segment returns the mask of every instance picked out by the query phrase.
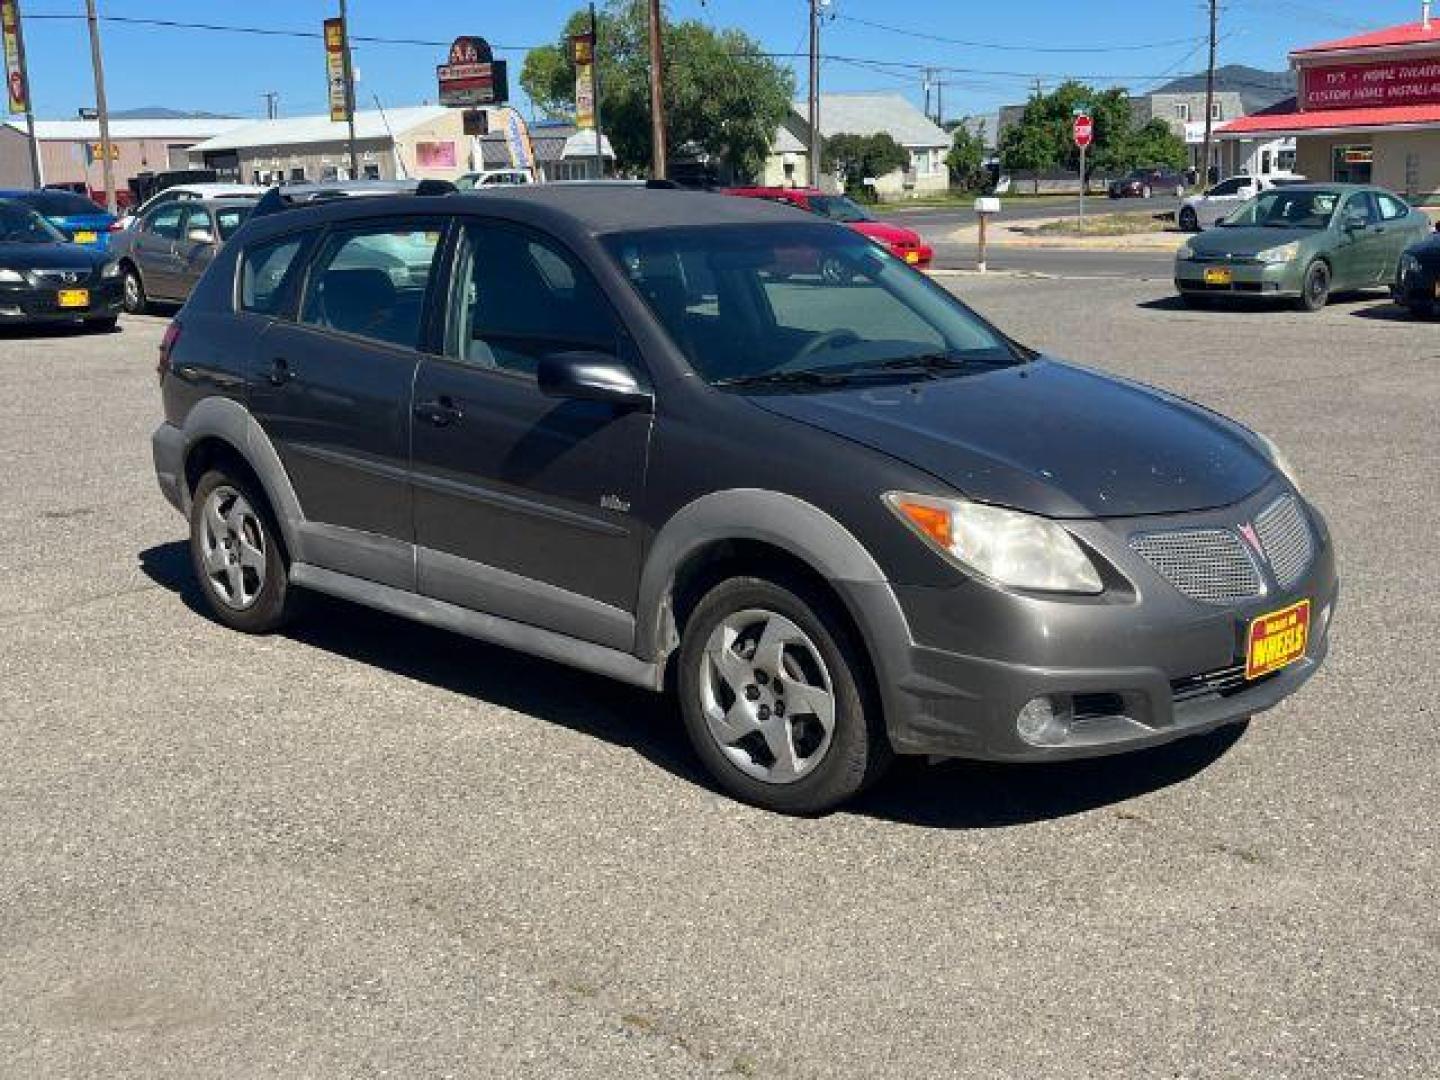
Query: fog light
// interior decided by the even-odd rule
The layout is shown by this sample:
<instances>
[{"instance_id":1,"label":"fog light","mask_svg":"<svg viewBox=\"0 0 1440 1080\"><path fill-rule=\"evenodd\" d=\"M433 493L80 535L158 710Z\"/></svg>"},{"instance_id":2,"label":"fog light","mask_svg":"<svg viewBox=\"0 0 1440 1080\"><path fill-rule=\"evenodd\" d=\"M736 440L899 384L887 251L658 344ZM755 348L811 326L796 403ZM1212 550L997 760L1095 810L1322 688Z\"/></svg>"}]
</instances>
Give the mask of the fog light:
<instances>
[{"instance_id":1,"label":"fog light","mask_svg":"<svg viewBox=\"0 0 1440 1080\"><path fill-rule=\"evenodd\" d=\"M23 309L17 306L7 305L0 305L0 316L13 317L17 317L23 315Z\"/></svg>"},{"instance_id":2,"label":"fog light","mask_svg":"<svg viewBox=\"0 0 1440 1080\"><path fill-rule=\"evenodd\" d=\"M1073 710L1069 698L1037 697L1028 702L1019 712L1016 722L1017 733L1027 743L1037 746L1052 746L1062 744L1067 738Z\"/></svg>"}]
</instances>

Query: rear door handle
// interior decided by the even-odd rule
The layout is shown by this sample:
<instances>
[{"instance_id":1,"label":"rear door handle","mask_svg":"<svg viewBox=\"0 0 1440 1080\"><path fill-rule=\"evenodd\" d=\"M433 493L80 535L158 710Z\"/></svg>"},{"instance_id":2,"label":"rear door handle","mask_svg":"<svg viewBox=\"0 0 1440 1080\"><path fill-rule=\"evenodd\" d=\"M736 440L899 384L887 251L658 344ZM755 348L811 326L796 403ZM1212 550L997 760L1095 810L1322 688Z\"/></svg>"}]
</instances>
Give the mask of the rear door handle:
<instances>
[{"instance_id":1,"label":"rear door handle","mask_svg":"<svg viewBox=\"0 0 1440 1080\"><path fill-rule=\"evenodd\" d=\"M448 395L442 395L435 399L416 404L413 411L417 418L436 427L445 427L461 421L465 412L457 401Z\"/></svg>"},{"instance_id":2,"label":"rear door handle","mask_svg":"<svg viewBox=\"0 0 1440 1080\"><path fill-rule=\"evenodd\" d=\"M293 378L293 373L286 359L282 357L276 357L272 359L267 379L272 386L282 386Z\"/></svg>"}]
</instances>

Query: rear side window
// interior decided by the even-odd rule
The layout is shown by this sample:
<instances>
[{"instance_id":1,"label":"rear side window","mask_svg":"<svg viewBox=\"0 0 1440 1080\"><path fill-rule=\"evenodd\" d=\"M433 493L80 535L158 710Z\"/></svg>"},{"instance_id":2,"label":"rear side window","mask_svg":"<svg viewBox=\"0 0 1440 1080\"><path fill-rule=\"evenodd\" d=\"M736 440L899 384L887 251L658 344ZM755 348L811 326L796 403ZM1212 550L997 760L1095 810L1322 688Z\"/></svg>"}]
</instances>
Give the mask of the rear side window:
<instances>
[{"instance_id":1,"label":"rear side window","mask_svg":"<svg viewBox=\"0 0 1440 1080\"><path fill-rule=\"evenodd\" d=\"M1378 204L1381 219L1387 221L1398 220L1408 216L1409 212L1409 207L1399 199L1387 194L1377 194L1376 199Z\"/></svg>"},{"instance_id":2,"label":"rear side window","mask_svg":"<svg viewBox=\"0 0 1440 1080\"><path fill-rule=\"evenodd\" d=\"M151 213L146 219L145 228L155 235L167 239L179 239L181 226L181 220L185 213L185 207L178 204L169 204Z\"/></svg>"},{"instance_id":3,"label":"rear side window","mask_svg":"<svg viewBox=\"0 0 1440 1080\"><path fill-rule=\"evenodd\" d=\"M223 208L216 211L215 218L221 239L227 239L237 231L249 215L249 210L245 208Z\"/></svg>"},{"instance_id":4,"label":"rear side window","mask_svg":"<svg viewBox=\"0 0 1440 1080\"><path fill-rule=\"evenodd\" d=\"M303 236L288 236L251 247L244 254L241 272L240 306L243 310L274 317L281 315L288 284L304 241Z\"/></svg>"},{"instance_id":5,"label":"rear side window","mask_svg":"<svg viewBox=\"0 0 1440 1080\"><path fill-rule=\"evenodd\" d=\"M313 263L307 281L301 319L306 324L400 346L418 349L426 294L440 244L444 224L439 221L388 221L331 232Z\"/></svg>"}]
</instances>

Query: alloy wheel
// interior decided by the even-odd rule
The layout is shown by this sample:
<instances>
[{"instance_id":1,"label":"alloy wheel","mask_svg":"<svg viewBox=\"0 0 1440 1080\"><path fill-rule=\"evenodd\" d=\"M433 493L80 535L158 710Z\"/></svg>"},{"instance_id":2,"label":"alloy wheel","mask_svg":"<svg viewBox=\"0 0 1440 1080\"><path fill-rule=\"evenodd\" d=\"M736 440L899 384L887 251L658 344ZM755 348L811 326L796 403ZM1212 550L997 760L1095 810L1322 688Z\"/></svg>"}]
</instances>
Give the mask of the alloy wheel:
<instances>
[{"instance_id":1,"label":"alloy wheel","mask_svg":"<svg viewBox=\"0 0 1440 1080\"><path fill-rule=\"evenodd\" d=\"M752 608L729 615L710 634L701 661L704 667L699 682L702 709L710 736L724 755L744 774L769 784L790 784L810 774L827 755L835 730L835 694L829 671L816 644L795 622L773 611Z\"/></svg>"},{"instance_id":2,"label":"alloy wheel","mask_svg":"<svg viewBox=\"0 0 1440 1080\"><path fill-rule=\"evenodd\" d=\"M144 305L143 288L138 275L134 270L126 270L123 279L123 305L126 311L133 314L141 311Z\"/></svg>"},{"instance_id":3,"label":"alloy wheel","mask_svg":"<svg viewBox=\"0 0 1440 1080\"><path fill-rule=\"evenodd\" d=\"M229 485L220 485L212 491L206 501L201 519L200 537L203 566L212 591L226 606L238 611L246 610L255 604L265 586L266 576L266 535L259 516L241 493Z\"/></svg>"}]
</instances>

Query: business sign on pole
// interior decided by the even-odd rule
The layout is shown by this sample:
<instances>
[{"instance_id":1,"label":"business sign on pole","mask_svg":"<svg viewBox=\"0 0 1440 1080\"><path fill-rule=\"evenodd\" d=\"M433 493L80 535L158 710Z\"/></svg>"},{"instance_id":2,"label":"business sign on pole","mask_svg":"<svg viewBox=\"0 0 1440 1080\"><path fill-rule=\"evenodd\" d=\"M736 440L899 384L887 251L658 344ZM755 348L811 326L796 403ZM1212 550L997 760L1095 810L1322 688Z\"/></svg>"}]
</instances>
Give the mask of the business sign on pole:
<instances>
[{"instance_id":1,"label":"business sign on pole","mask_svg":"<svg viewBox=\"0 0 1440 1080\"><path fill-rule=\"evenodd\" d=\"M576 101L576 128L582 130L594 130L595 123L594 35L590 33L576 34L571 38L572 54L576 75L575 97Z\"/></svg>"},{"instance_id":2,"label":"business sign on pole","mask_svg":"<svg viewBox=\"0 0 1440 1080\"><path fill-rule=\"evenodd\" d=\"M1421 59L1361 64L1343 64L1308 67L1302 70L1302 103L1305 110L1408 105L1432 105L1440 102L1440 60Z\"/></svg>"},{"instance_id":3,"label":"business sign on pole","mask_svg":"<svg viewBox=\"0 0 1440 1080\"><path fill-rule=\"evenodd\" d=\"M1086 114L1082 113L1074 116L1073 127L1073 139L1076 146L1083 150L1087 148L1093 143L1094 133L1094 125L1093 118Z\"/></svg>"},{"instance_id":4,"label":"business sign on pole","mask_svg":"<svg viewBox=\"0 0 1440 1080\"><path fill-rule=\"evenodd\" d=\"M19 15L16 0L0 0L0 24L3 28L3 37L8 105L8 111L12 114L23 114L29 111L28 91L21 61Z\"/></svg>"},{"instance_id":5,"label":"business sign on pole","mask_svg":"<svg viewBox=\"0 0 1440 1080\"><path fill-rule=\"evenodd\" d=\"M345 72L345 62L346 34L343 20L336 18L324 20L324 36L326 55L329 109L331 122L342 122L349 118L349 95L347 91Z\"/></svg>"},{"instance_id":6,"label":"business sign on pole","mask_svg":"<svg viewBox=\"0 0 1440 1080\"><path fill-rule=\"evenodd\" d=\"M436 67L439 87L439 103L444 106L467 107L504 104L508 99L508 82L506 62L494 60L490 46L482 37L465 36L456 39L451 46L447 62Z\"/></svg>"}]
</instances>

